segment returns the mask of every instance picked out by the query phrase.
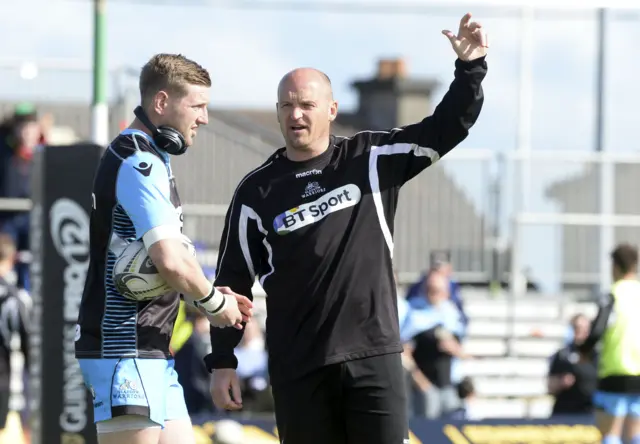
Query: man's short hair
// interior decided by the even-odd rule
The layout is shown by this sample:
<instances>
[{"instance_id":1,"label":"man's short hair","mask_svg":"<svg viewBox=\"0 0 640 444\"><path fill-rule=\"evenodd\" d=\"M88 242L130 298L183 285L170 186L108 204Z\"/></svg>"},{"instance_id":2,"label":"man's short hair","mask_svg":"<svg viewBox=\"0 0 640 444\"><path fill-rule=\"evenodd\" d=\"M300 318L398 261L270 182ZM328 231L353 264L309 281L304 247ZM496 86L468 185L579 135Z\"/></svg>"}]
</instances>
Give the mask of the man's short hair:
<instances>
[{"instance_id":1,"label":"man's short hair","mask_svg":"<svg viewBox=\"0 0 640 444\"><path fill-rule=\"evenodd\" d=\"M11 236L5 233L0 233L0 262L13 258L16 252L16 246Z\"/></svg>"},{"instance_id":2,"label":"man's short hair","mask_svg":"<svg viewBox=\"0 0 640 444\"><path fill-rule=\"evenodd\" d=\"M458 395L461 400L463 400L467 398L475 393L475 388L472 379L469 377L465 377L458 383L457 388Z\"/></svg>"},{"instance_id":3,"label":"man's short hair","mask_svg":"<svg viewBox=\"0 0 640 444\"><path fill-rule=\"evenodd\" d=\"M586 314L580 312L573 315L570 319L570 323L571 325L575 325L580 319L588 319L588 316L587 318Z\"/></svg>"},{"instance_id":4,"label":"man's short hair","mask_svg":"<svg viewBox=\"0 0 640 444\"><path fill-rule=\"evenodd\" d=\"M186 94L186 85L199 85L209 87L211 86L211 80L208 71L200 65L180 54L168 54L162 53L154 55L143 67L140 74L139 85L142 104L147 105L151 100L155 94L162 90L168 91L180 95Z\"/></svg>"},{"instance_id":5,"label":"man's short hair","mask_svg":"<svg viewBox=\"0 0 640 444\"><path fill-rule=\"evenodd\" d=\"M443 250L437 250L430 253L429 262L431 269L438 269L443 266L451 263L451 255L449 251Z\"/></svg>"},{"instance_id":6,"label":"man's short hair","mask_svg":"<svg viewBox=\"0 0 640 444\"><path fill-rule=\"evenodd\" d=\"M614 265L619 269L621 273L625 274L637 271L638 259L638 251L636 247L629 244L625 243L617 246L611 254L611 257Z\"/></svg>"}]
</instances>

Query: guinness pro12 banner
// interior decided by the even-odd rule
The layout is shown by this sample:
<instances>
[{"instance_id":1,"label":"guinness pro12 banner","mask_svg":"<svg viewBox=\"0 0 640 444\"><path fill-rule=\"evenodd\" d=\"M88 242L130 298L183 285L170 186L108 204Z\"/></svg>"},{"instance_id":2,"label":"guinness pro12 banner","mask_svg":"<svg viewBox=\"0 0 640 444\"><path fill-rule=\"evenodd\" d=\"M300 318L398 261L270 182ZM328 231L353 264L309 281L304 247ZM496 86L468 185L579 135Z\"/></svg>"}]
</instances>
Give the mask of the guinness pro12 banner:
<instances>
[{"instance_id":1,"label":"guinness pro12 banner","mask_svg":"<svg viewBox=\"0 0 640 444\"><path fill-rule=\"evenodd\" d=\"M31 279L34 313L32 329L30 378L31 384L31 429L33 444L97 444L93 417L92 398L85 385L75 354L76 322L84 285L89 256L89 219L92 203L92 187L94 173L104 150L100 146L88 144L44 147L35 154L32 176L31 249L33 256Z\"/></svg>"}]
</instances>

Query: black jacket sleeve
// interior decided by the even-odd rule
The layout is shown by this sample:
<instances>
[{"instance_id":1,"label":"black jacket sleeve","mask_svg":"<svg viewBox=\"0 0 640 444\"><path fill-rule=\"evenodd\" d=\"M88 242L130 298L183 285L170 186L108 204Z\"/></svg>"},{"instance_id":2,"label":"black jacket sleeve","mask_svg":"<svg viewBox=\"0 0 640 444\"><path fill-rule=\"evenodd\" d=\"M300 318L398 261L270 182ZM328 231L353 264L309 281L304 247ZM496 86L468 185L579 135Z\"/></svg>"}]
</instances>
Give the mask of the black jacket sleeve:
<instances>
[{"instance_id":1,"label":"black jacket sleeve","mask_svg":"<svg viewBox=\"0 0 640 444\"><path fill-rule=\"evenodd\" d=\"M372 165L376 166L383 163L390 164L386 167L381 165L391 176L392 185L399 187L445 155L465 139L478 118L484 102L484 93L481 84L487 73L487 65L485 57L468 62L457 59L455 63L454 79L445 95L432 114L419 122L388 131L363 132L361 137L369 137L368 142L371 146Z\"/></svg>"},{"instance_id":2,"label":"black jacket sleeve","mask_svg":"<svg viewBox=\"0 0 640 444\"><path fill-rule=\"evenodd\" d=\"M253 300L252 288L261 265L261 258L260 254L262 242L256 221L256 214L251 207L247 188L242 181L237 190L227 211L221 240L214 285L218 287L224 286L229 287L235 292ZM237 359L234 354L234 350L241 340L245 329L210 327L210 334L212 350L204 359L208 371L219 368L237 368Z\"/></svg>"},{"instance_id":3,"label":"black jacket sleeve","mask_svg":"<svg viewBox=\"0 0 640 444\"><path fill-rule=\"evenodd\" d=\"M589 335L583 344L580 345L580 352L586 354L594 350L595 347L604 334L610 317L613 310L615 300L612 294L609 294L600 301L598 312L595 318L592 322L591 329Z\"/></svg>"}]
</instances>

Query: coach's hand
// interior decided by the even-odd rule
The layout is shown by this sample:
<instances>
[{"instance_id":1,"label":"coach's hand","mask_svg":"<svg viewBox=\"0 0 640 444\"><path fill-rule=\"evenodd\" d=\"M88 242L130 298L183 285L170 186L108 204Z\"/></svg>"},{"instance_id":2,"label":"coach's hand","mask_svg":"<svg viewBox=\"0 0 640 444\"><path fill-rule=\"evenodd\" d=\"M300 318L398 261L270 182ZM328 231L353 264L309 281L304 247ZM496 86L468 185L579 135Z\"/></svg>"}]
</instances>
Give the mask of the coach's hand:
<instances>
[{"instance_id":1,"label":"coach's hand","mask_svg":"<svg viewBox=\"0 0 640 444\"><path fill-rule=\"evenodd\" d=\"M467 13L461 20L457 35L448 30L441 31L450 41L454 50L460 59L464 61L470 61L481 57L486 56L488 47L488 37L484 31L481 24L476 22L471 22L471 14Z\"/></svg>"},{"instance_id":2,"label":"coach's hand","mask_svg":"<svg viewBox=\"0 0 640 444\"><path fill-rule=\"evenodd\" d=\"M242 408L242 402L240 386L236 370L232 369L215 369L212 375L210 385L210 390L213 400L215 406L220 409L231 410L238 410Z\"/></svg>"},{"instance_id":3,"label":"coach's hand","mask_svg":"<svg viewBox=\"0 0 640 444\"><path fill-rule=\"evenodd\" d=\"M252 315L253 304L247 297L237 294L228 287L216 287L225 297L225 307L221 313L214 315L207 315L208 320L212 326L222 328L232 326L238 329L242 329L243 327L242 322L248 322Z\"/></svg>"}]
</instances>

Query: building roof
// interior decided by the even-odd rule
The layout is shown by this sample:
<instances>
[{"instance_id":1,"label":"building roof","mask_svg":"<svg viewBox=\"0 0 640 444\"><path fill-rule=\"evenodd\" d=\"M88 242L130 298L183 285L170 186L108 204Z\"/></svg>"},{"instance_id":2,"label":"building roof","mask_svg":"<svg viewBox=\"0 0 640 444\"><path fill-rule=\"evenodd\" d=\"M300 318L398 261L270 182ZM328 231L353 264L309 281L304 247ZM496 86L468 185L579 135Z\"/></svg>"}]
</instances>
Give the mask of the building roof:
<instances>
[{"instance_id":1,"label":"building roof","mask_svg":"<svg viewBox=\"0 0 640 444\"><path fill-rule=\"evenodd\" d=\"M275 136L279 144L283 144L281 133L275 110L237 109L239 110L211 108L210 111L210 116L218 119L230 125L248 128L257 132L266 132ZM344 116L339 113L338 117L332 127L332 133L338 136L342 136L349 137L360 130L351 125L344 123L349 121L352 116L351 114L345 114Z\"/></svg>"},{"instance_id":2,"label":"building roof","mask_svg":"<svg viewBox=\"0 0 640 444\"><path fill-rule=\"evenodd\" d=\"M600 249L598 240L600 231L598 226L584 226L567 225L559 227L561 231L562 271L561 280L568 286L592 285L599 283ZM559 203L561 207L560 212L569 213L599 214L599 203L600 165L588 163L581 172L554 183L546 189L546 195ZM621 215L640 215L640 201L631 190L637 189L640 167L638 163L614 163L613 178L613 213ZM627 242L640 244L640 227L614 227L613 232L614 243Z\"/></svg>"},{"instance_id":3,"label":"building roof","mask_svg":"<svg viewBox=\"0 0 640 444\"><path fill-rule=\"evenodd\" d=\"M479 208L447 173L443 167L435 165L403 186L394 224L396 250L393 263L400 272L420 273L428 264L430 250L450 249L455 267L462 271L483 275L489 268L490 247L486 242L490 228L485 219L486 208ZM210 112L209 124L200 130L195 146L186 155L175 158L172 163L183 204L218 204L223 208L230 203L236 187L243 176L260 164L283 143L274 110L233 110L212 108ZM81 139L89 140L91 116L89 103L35 103L39 111L53 114L56 125L72 128ZM185 214L185 232L212 247L216 248L224 223L224 211L208 215L206 211L200 215L195 213ZM334 135L351 136L361 129L347 123L357 120L351 115L345 113L333 128ZM117 104L110 109L110 137L118 133L128 110ZM12 112L13 103L0 103L0 115Z\"/></svg>"}]
</instances>

